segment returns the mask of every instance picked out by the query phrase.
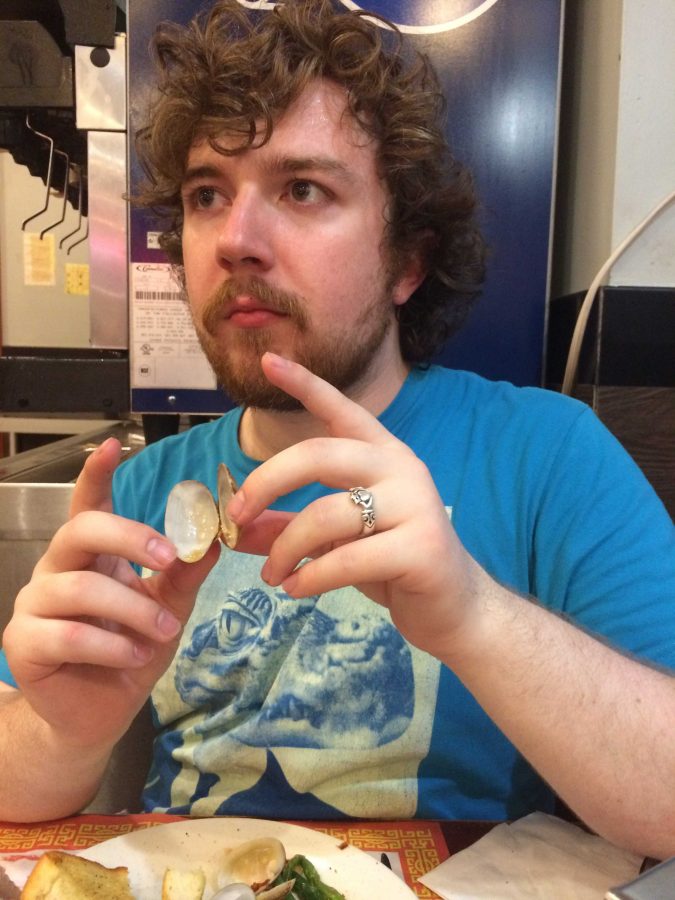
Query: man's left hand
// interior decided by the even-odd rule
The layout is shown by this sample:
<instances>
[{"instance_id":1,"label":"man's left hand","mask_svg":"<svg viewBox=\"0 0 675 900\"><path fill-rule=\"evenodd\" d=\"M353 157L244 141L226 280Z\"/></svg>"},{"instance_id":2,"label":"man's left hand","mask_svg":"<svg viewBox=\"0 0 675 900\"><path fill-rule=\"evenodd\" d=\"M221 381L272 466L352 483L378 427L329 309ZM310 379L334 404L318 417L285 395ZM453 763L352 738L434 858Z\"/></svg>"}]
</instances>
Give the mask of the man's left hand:
<instances>
[{"instance_id":1,"label":"man's left hand","mask_svg":"<svg viewBox=\"0 0 675 900\"><path fill-rule=\"evenodd\" d=\"M299 597L319 594L350 584L390 610L393 622L406 638L424 650L440 655L448 649L442 642L461 629L474 596L473 584L477 566L459 542L428 470L411 449L393 436L372 414L300 365L269 353L263 357L263 368L270 381L291 395L326 426L327 436L308 439L285 449L260 465L245 481L227 510L243 528L241 549L269 554L261 573L269 585L281 585L290 596ZM270 513L266 508L279 497L313 481L341 491L316 499L296 515ZM355 486L363 486L373 495L375 519L372 529L365 528L360 507L351 501L348 491Z\"/></svg>"}]
</instances>

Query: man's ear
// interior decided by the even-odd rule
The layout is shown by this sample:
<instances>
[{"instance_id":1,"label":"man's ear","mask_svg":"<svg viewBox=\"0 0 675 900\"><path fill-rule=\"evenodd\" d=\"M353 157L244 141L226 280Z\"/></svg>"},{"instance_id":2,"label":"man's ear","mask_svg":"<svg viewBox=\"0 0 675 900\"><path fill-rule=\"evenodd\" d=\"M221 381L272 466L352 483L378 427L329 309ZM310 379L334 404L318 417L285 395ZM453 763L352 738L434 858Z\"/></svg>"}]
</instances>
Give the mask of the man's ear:
<instances>
[{"instance_id":1,"label":"man's ear","mask_svg":"<svg viewBox=\"0 0 675 900\"><path fill-rule=\"evenodd\" d=\"M418 238L413 248L408 252L406 263L401 266L400 273L394 284L392 295L392 301L395 306L402 306L420 285L428 273L428 260L429 250L435 238L431 229L426 229Z\"/></svg>"}]
</instances>

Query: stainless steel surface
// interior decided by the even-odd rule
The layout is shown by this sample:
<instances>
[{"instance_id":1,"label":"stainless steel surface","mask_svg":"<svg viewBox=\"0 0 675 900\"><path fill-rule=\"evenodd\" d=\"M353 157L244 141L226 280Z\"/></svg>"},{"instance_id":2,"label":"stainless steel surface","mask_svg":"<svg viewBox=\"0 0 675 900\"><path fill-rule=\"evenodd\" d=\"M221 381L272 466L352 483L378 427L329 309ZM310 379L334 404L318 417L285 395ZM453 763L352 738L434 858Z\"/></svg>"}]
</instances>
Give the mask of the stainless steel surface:
<instances>
[{"instance_id":1,"label":"stainless steel surface","mask_svg":"<svg viewBox=\"0 0 675 900\"><path fill-rule=\"evenodd\" d=\"M0 593L0 627L4 627L11 614L16 594L30 579L34 566L45 551L49 541L60 526L66 521L74 483L89 453L109 436L116 436L122 444L124 457L139 451L145 444L142 428L132 422L123 422L84 433L50 443L42 447L0 460Z\"/></svg>"},{"instance_id":2,"label":"stainless steel surface","mask_svg":"<svg viewBox=\"0 0 675 900\"><path fill-rule=\"evenodd\" d=\"M11 615L16 596L20 590L30 579L34 567L46 550L50 539L56 531L67 519L73 484L22 484L0 483L0 573L0 629L4 629Z\"/></svg>"},{"instance_id":3,"label":"stainless steel surface","mask_svg":"<svg viewBox=\"0 0 675 900\"><path fill-rule=\"evenodd\" d=\"M67 518L70 500L74 484L24 484L0 483L0 542L19 541L48 541Z\"/></svg>"},{"instance_id":4,"label":"stainless steel surface","mask_svg":"<svg viewBox=\"0 0 675 900\"><path fill-rule=\"evenodd\" d=\"M128 345L128 274L127 251L127 209L124 197L127 190L126 177L126 132L92 132L88 133L88 191L90 278L90 342L92 347L115 349L125 349Z\"/></svg>"},{"instance_id":5,"label":"stainless steel surface","mask_svg":"<svg viewBox=\"0 0 675 900\"><path fill-rule=\"evenodd\" d=\"M78 129L105 131L124 131L126 127L126 35L116 34L114 48L96 48L97 53L107 52L110 57L106 66L95 66L91 60L93 48L89 46L75 46L75 76L76 124Z\"/></svg>"},{"instance_id":6,"label":"stainless steel surface","mask_svg":"<svg viewBox=\"0 0 675 900\"><path fill-rule=\"evenodd\" d=\"M0 461L0 634L11 617L16 596L29 581L35 565L44 553L53 534L67 519L74 482L88 454L109 436L115 436L122 442L124 456L128 456L140 450L145 444L142 427L133 422L123 422L75 436L51 443ZM84 811L102 813L140 810L140 795L149 765L154 732L149 708L146 704L114 751L104 780L95 798Z\"/></svg>"},{"instance_id":7,"label":"stainless steel surface","mask_svg":"<svg viewBox=\"0 0 675 900\"><path fill-rule=\"evenodd\" d=\"M88 176L88 230L90 269L90 343L93 348L126 349L128 345L127 205L124 197L127 191L126 103L126 37L117 34L114 49L105 51L109 53L109 63L101 68L91 62L92 47L77 47L75 54L76 78L76 105L77 127L87 130Z\"/></svg>"},{"instance_id":8,"label":"stainless steel surface","mask_svg":"<svg viewBox=\"0 0 675 900\"><path fill-rule=\"evenodd\" d=\"M117 422L107 426L102 420L101 427L67 438L49 443L41 447L8 457L0 459L0 485L5 482L34 484L45 483L63 483L74 482L82 468L87 457L99 444L109 437L116 437L122 445L123 458L141 450L145 442L142 426L132 421Z\"/></svg>"}]
</instances>

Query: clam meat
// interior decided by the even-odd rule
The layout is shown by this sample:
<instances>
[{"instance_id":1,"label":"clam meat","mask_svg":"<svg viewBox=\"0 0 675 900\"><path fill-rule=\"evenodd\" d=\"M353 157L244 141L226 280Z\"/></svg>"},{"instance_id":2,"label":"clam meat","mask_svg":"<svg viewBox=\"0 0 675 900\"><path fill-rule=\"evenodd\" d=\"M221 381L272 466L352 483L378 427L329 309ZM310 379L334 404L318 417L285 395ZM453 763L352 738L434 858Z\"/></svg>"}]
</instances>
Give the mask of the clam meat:
<instances>
[{"instance_id":1,"label":"clam meat","mask_svg":"<svg viewBox=\"0 0 675 900\"><path fill-rule=\"evenodd\" d=\"M294 882L288 882L270 889L271 884L280 874L286 862L285 850L282 842L273 837L262 837L245 842L227 851L219 871L219 884L223 886L236 882L249 885L257 896L263 900L271 900L285 896L292 888Z\"/></svg>"},{"instance_id":2,"label":"clam meat","mask_svg":"<svg viewBox=\"0 0 675 900\"><path fill-rule=\"evenodd\" d=\"M238 526L227 516L225 510L230 499L238 488L227 466L221 462L218 468L218 503L217 505L210 491L203 483L193 480L181 481L173 487L167 499L164 524L166 535L176 547L178 558L186 562L196 562L204 556L215 539L218 538L230 548L235 548L239 535Z\"/></svg>"}]
</instances>

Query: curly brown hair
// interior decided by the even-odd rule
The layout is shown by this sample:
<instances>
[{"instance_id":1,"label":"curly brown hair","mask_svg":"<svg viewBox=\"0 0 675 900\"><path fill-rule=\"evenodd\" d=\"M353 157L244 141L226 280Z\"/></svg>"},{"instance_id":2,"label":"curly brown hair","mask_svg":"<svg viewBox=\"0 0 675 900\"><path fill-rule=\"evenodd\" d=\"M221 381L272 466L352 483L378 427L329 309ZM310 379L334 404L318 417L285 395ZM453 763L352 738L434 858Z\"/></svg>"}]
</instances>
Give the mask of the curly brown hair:
<instances>
[{"instance_id":1,"label":"curly brown hair","mask_svg":"<svg viewBox=\"0 0 675 900\"><path fill-rule=\"evenodd\" d=\"M163 22L150 44L159 74L158 94L148 112L147 123L136 134L136 150L147 179L135 199L138 204L151 208L168 223L160 242L172 263L182 265L181 237L183 217L180 190L189 149L197 138L206 138L218 152L226 152L217 142L219 135L242 136L235 153L264 143L270 138L275 122L313 79L326 78L346 87L350 113L376 142L378 168L390 194L386 239L392 258L401 264L415 251L422 254L428 276L405 304L397 308L402 356L410 363L428 363L447 339L462 326L480 290L484 274L485 246L475 220L476 198L471 174L453 158L444 135L444 99L436 76L426 56L407 46L394 26L381 17L361 12L337 12L329 0L300 0L278 4L271 13L252 14L233 0L221 0L184 26ZM370 20L379 19L384 29Z\"/></svg>"}]
</instances>

